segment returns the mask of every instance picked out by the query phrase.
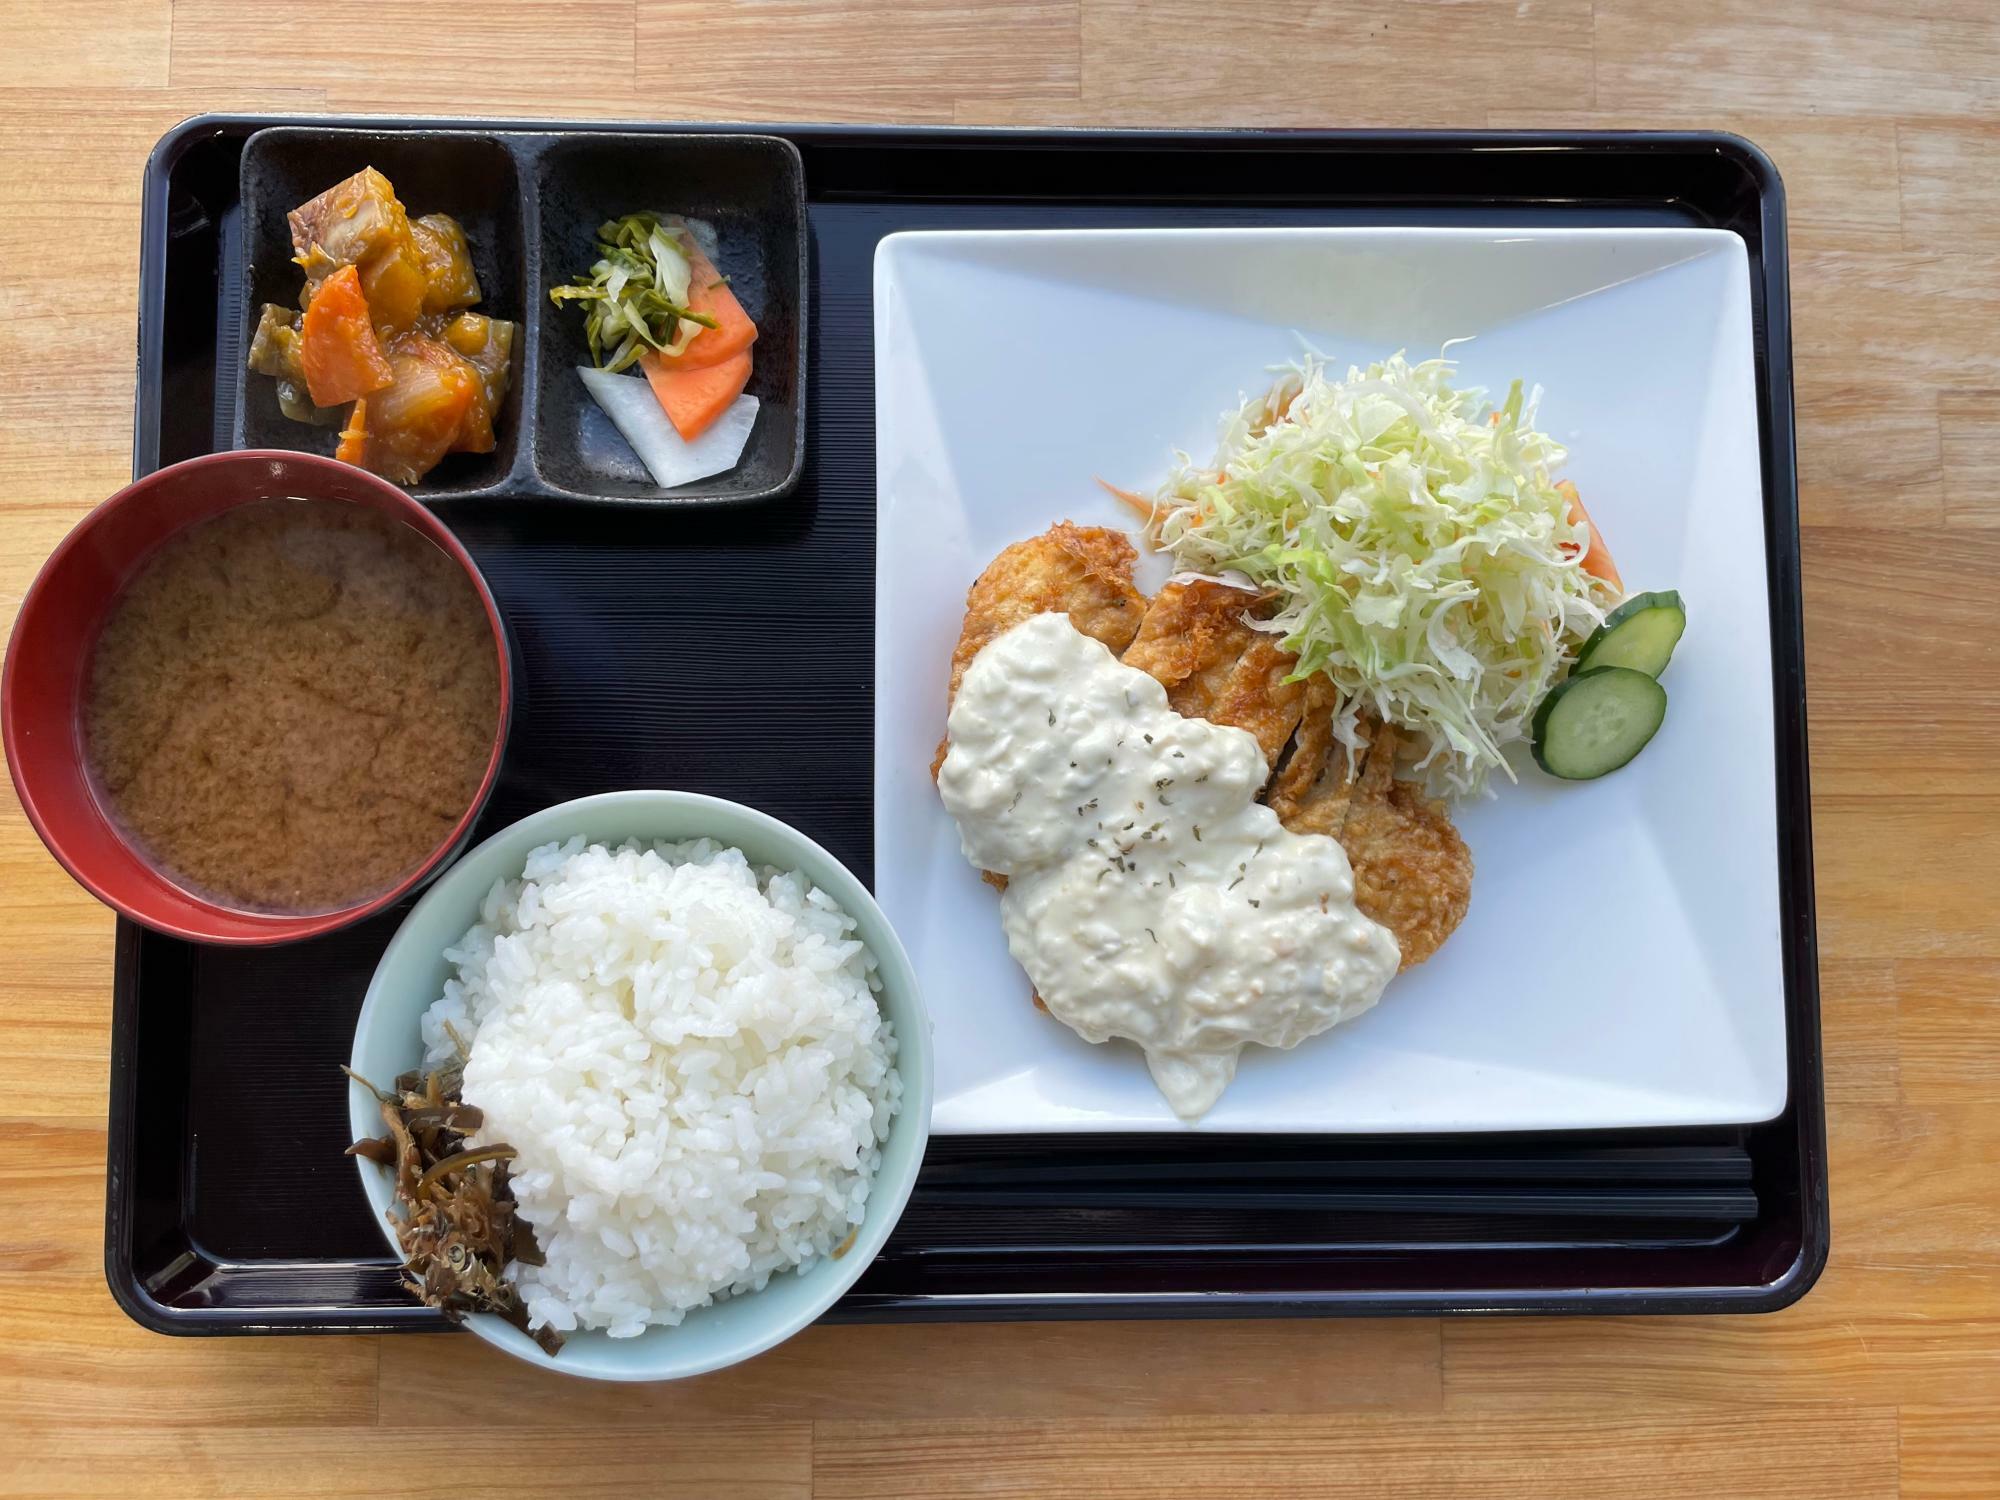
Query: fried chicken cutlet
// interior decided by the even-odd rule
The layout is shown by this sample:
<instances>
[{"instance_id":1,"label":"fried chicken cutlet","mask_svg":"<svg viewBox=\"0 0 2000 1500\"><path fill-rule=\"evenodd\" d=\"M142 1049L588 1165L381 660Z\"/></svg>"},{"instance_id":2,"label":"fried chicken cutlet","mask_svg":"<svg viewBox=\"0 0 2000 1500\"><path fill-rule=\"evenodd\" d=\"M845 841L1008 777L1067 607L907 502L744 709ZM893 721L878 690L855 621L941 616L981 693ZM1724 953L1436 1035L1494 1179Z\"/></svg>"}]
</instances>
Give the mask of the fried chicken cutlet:
<instances>
[{"instance_id":1,"label":"fried chicken cutlet","mask_svg":"<svg viewBox=\"0 0 2000 1500\"><path fill-rule=\"evenodd\" d=\"M954 700L966 669L982 647L1023 621L1040 613L1066 613L1078 631L1103 643L1115 656L1124 652L1137 634L1146 602L1131 579L1137 555L1129 539L1118 530L1061 522L1041 535L1013 544L1002 551L971 586L960 636L952 656L946 708ZM934 780L948 750L948 739L941 741L931 768Z\"/></svg>"},{"instance_id":2,"label":"fried chicken cutlet","mask_svg":"<svg viewBox=\"0 0 2000 1500\"><path fill-rule=\"evenodd\" d=\"M1323 674L1304 682L1286 681L1297 660L1244 618L1256 601L1245 591L1201 580L1167 584L1149 605L1136 638L1122 660L1160 679L1176 712L1248 730L1256 735L1269 763L1278 767L1265 798L1292 832L1328 834L1340 840L1354 870L1357 907L1397 936L1405 970L1428 959L1463 919L1469 903L1472 860L1444 807L1394 775L1399 742L1394 730L1379 723L1358 779L1349 776L1347 751L1333 736L1332 720L1338 692Z\"/></svg>"},{"instance_id":3,"label":"fried chicken cutlet","mask_svg":"<svg viewBox=\"0 0 2000 1500\"><path fill-rule=\"evenodd\" d=\"M1357 907L1397 936L1403 969L1427 960L1463 919L1469 903L1473 861L1443 806L1393 774L1400 742L1393 729L1374 723L1366 759L1352 775L1346 750L1332 734L1336 689L1323 675L1298 684L1286 681L1297 660L1244 618L1258 604L1246 591L1200 579L1169 584L1149 603L1132 582L1136 551L1122 532L1065 523L1005 549L973 584L952 662L948 703L980 648L1021 622L1039 613L1066 613L1075 627L1162 683L1176 712L1250 730L1276 770L1265 798L1292 832L1328 834L1340 840L1354 870ZM934 778L950 746L941 740L932 768ZM986 880L1004 890L1005 877L986 872Z\"/></svg>"},{"instance_id":4,"label":"fried chicken cutlet","mask_svg":"<svg viewBox=\"0 0 2000 1500\"><path fill-rule=\"evenodd\" d=\"M1355 875L1355 904L1365 915L1394 932L1401 949L1400 969L1409 969L1432 956L1464 918L1469 905L1473 866L1471 854L1440 802L1427 798L1419 786L1394 775L1401 741L1394 727L1370 720L1368 746L1357 777L1350 774L1347 751L1331 732L1332 687L1318 679L1291 757L1273 783L1266 798L1284 826L1295 832L1332 834L1343 845Z\"/></svg>"},{"instance_id":5,"label":"fried chicken cutlet","mask_svg":"<svg viewBox=\"0 0 2000 1500\"><path fill-rule=\"evenodd\" d=\"M1123 654L1124 664L1147 672L1167 688L1169 704L1177 713L1251 731L1257 737L1268 764L1275 764L1299 723L1307 692L1305 683L1286 681L1297 660L1279 646L1275 637L1250 625L1246 616L1260 605L1256 594L1203 579L1167 583L1147 607L1136 637Z\"/></svg>"},{"instance_id":6,"label":"fried chicken cutlet","mask_svg":"<svg viewBox=\"0 0 2000 1500\"><path fill-rule=\"evenodd\" d=\"M1065 613L1078 631L1103 643L1115 656L1125 651L1138 631L1146 601L1131 579L1137 554L1128 537L1115 529L1061 523L1040 535L1008 546L988 565L968 591L966 613L952 658L947 700L947 713L970 662L986 644L1025 620L1042 613ZM934 782L949 750L949 736L940 741L930 769ZM1006 877L986 870L981 877L998 889L1006 889Z\"/></svg>"}]
</instances>

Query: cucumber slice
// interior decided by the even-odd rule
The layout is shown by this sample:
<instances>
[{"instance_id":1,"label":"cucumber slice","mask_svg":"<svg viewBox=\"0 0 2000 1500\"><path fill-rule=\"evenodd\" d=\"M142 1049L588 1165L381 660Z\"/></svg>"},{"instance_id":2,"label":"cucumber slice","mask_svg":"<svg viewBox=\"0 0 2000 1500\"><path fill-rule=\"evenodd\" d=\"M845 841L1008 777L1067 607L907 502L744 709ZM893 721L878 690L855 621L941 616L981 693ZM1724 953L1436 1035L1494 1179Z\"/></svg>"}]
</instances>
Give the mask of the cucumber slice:
<instances>
[{"instance_id":1,"label":"cucumber slice","mask_svg":"<svg viewBox=\"0 0 2000 1500\"><path fill-rule=\"evenodd\" d=\"M1568 780L1593 780L1625 765L1651 740L1666 716L1667 695L1656 679L1645 672L1611 665L1572 675L1547 694L1533 719L1533 754L1537 763L1551 775Z\"/></svg>"},{"instance_id":2,"label":"cucumber slice","mask_svg":"<svg viewBox=\"0 0 2000 1500\"><path fill-rule=\"evenodd\" d=\"M1663 672L1686 626L1685 610L1678 592L1672 590L1637 594L1614 609L1581 647L1573 671L1573 676L1598 667L1621 667L1636 670L1656 678Z\"/></svg>"}]
</instances>

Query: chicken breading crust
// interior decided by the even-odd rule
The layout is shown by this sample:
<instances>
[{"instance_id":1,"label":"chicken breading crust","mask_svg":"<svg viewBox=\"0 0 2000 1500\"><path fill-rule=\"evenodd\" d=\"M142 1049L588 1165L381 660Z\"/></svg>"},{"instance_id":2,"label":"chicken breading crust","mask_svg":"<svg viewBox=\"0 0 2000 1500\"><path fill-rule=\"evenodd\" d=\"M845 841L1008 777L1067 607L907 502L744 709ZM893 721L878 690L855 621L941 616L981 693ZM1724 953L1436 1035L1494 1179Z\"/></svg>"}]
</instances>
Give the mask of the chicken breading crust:
<instances>
[{"instance_id":1,"label":"chicken breading crust","mask_svg":"<svg viewBox=\"0 0 2000 1500\"><path fill-rule=\"evenodd\" d=\"M965 618L952 656L947 698L947 711L972 660L986 644L1035 614L1065 612L1078 631L1102 642L1115 656L1124 652L1138 632L1146 601L1131 578L1137 554L1128 537L1115 529L1060 523L1041 535L1008 546L988 565L968 591ZM949 746L942 740L931 768L934 780Z\"/></svg>"},{"instance_id":2,"label":"chicken breading crust","mask_svg":"<svg viewBox=\"0 0 2000 1500\"><path fill-rule=\"evenodd\" d=\"M1427 798L1418 785L1394 775L1401 741L1394 727L1371 720L1366 755L1358 777L1350 776L1347 749L1332 738L1330 712L1307 711L1327 726L1308 743L1303 728L1290 760L1272 786L1268 801L1287 828L1300 833L1330 833L1342 843L1355 876L1355 904L1366 916L1393 931L1401 950L1401 970L1430 958L1463 920L1469 905L1474 860L1442 803Z\"/></svg>"},{"instance_id":3,"label":"chicken breading crust","mask_svg":"<svg viewBox=\"0 0 2000 1500\"><path fill-rule=\"evenodd\" d=\"M1297 660L1279 646L1276 637L1249 624L1247 616L1259 606L1258 595L1203 579L1166 584L1147 607L1135 639L1122 657L1125 664L1147 672L1167 687L1170 707L1182 715L1245 729L1256 735L1268 765L1275 764L1300 721L1307 684L1287 680Z\"/></svg>"}]
</instances>

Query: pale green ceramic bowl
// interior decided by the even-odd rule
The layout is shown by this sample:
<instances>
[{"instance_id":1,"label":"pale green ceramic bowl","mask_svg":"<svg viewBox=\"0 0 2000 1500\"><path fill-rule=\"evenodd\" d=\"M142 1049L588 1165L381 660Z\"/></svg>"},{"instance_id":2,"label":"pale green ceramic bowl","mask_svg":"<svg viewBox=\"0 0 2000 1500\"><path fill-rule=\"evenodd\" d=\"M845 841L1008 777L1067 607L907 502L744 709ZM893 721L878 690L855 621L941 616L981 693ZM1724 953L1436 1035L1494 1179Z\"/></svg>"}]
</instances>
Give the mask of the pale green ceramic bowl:
<instances>
[{"instance_id":1,"label":"pale green ceramic bowl","mask_svg":"<svg viewBox=\"0 0 2000 1500\"><path fill-rule=\"evenodd\" d=\"M522 1359L565 1373L608 1380L649 1381L679 1378L737 1363L773 1346L811 1324L854 1283L882 1247L909 1198L927 1142L932 1098L932 1033L909 961L886 918L861 882L830 854L801 833L758 811L720 799L673 791L633 790L579 799L537 812L483 842L452 866L415 905L385 952L370 983L357 1023L351 1066L361 1075L383 1083L421 1063L420 1017L441 992L449 970L441 952L473 923L485 895L496 881L518 877L532 848L580 834L593 841L714 839L743 849L753 862L800 870L850 914L879 965L880 1003L897 1039L902 1098L857 1237L845 1254L800 1273L780 1273L761 1291L692 1312L678 1327L656 1327L633 1339L611 1339L600 1331L572 1334L556 1357L547 1355L525 1334L490 1314L471 1317L467 1324L478 1337ZM394 1249L394 1237L385 1216L393 1204L390 1174L373 1163L358 1161L364 1191ZM350 1124L356 1138L383 1133L374 1096L356 1084L350 1088Z\"/></svg>"}]
</instances>

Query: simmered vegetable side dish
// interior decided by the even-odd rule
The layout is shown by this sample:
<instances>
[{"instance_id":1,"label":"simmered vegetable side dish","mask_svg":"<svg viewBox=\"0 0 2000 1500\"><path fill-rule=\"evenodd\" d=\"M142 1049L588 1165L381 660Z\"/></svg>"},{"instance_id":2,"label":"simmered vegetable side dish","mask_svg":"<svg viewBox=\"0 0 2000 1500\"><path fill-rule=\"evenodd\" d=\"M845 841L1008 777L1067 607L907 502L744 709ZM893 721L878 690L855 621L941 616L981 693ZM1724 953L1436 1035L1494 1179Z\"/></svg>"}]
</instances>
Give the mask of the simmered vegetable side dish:
<instances>
[{"instance_id":1,"label":"simmered vegetable side dish","mask_svg":"<svg viewBox=\"0 0 2000 1500\"><path fill-rule=\"evenodd\" d=\"M463 227L446 214L410 218L388 179L371 166L327 190L288 215L296 262L307 276L298 310L266 303L252 341L249 368L275 378L281 408L296 421L342 428L336 456L403 485L417 484L447 453L489 453L495 446L494 421L507 391L516 324L467 310L483 297Z\"/></svg>"},{"instance_id":2,"label":"simmered vegetable side dish","mask_svg":"<svg viewBox=\"0 0 2000 1500\"><path fill-rule=\"evenodd\" d=\"M442 1070L401 1074L390 1093L344 1069L376 1095L388 1136L357 1141L346 1154L368 1159L394 1172L395 1201L405 1216L396 1222L408 1286L421 1300L457 1321L469 1312L493 1312L527 1332L551 1355L562 1345L562 1335L552 1328L529 1329L526 1308L504 1269L510 1261L539 1265L543 1261L530 1226L518 1218L506 1166L516 1153L507 1145L468 1146L467 1139L483 1125L483 1112L462 1100L462 1064L456 1063Z\"/></svg>"}]
</instances>

